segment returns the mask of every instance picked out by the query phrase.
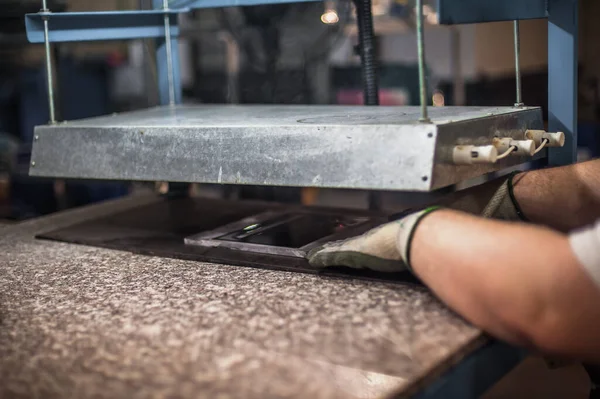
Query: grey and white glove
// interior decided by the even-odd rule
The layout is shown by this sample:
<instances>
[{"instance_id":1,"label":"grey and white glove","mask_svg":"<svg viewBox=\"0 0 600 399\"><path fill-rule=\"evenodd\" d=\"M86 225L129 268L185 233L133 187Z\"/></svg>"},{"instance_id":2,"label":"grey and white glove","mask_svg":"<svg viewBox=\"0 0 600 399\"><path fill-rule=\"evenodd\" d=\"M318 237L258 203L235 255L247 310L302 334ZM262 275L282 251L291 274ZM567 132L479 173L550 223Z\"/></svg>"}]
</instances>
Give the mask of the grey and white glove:
<instances>
[{"instance_id":1,"label":"grey and white glove","mask_svg":"<svg viewBox=\"0 0 600 399\"><path fill-rule=\"evenodd\" d=\"M440 208L433 207L422 211L416 212L396 221L382 225L359 236L344 240L328 243L309 252L307 257L311 265L320 268L335 266L344 266L357 269L367 269L385 272L396 272L410 270L410 251L413 235L421 220L433 211ZM512 173L505 181L493 181L472 189L442 204L446 207L455 209L460 207L465 211L484 210L479 214L483 217L509 221L526 220L513 194L516 173Z\"/></svg>"},{"instance_id":2,"label":"grey and white glove","mask_svg":"<svg viewBox=\"0 0 600 399\"><path fill-rule=\"evenodd\" d=\"M522 175L519 176L519 172L512 173L496 191L481 214L483 217L509 221L527 221L527 219L523 213L514 195L514 187L522 177Z\"/></svg>"},{"instance_id":3,"label":"grey and white glove","mask_svg":"<svg viewBox=\"0 0 600 399\"><path fill-rule=\"evenodd\" d=\"M344 240L328 243L309 252L307 257L311 265L317 267L344 266L357 269L367 269L384 272L397 272L410 270L410 248L415 230L423 218L439 208L433 207L409 215L401 219L382 225L359 236Z\"/></svg>"}]
</instances>

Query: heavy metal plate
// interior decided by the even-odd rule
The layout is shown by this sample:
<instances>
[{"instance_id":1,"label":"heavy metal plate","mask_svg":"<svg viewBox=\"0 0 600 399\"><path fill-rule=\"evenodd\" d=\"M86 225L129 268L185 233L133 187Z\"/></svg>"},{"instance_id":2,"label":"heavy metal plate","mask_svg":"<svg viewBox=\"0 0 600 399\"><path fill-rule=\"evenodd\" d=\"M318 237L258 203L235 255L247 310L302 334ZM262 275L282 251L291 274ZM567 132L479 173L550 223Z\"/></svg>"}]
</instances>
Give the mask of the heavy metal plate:
<instances>
[{"instance_id":1,"label":"heavy metal plate","mask_svg":"<svg viewBox=\"0 0 600 399\"><path fill-rule=\"evenodd\" d=\"M486 145L496 136L522 139L526 129L543 129L542 115L539 108L455 107L431 108L432 123L418 123L419 107L303 106L283 106L263 105L251 106L179 105L36 127L30 175L69 178L160 181L365 189L382 190L428 191L529 161L532 158L512 157L492 165L454 166L449 157L454 146L470 144Z\"/></svg>"}]
</instances>

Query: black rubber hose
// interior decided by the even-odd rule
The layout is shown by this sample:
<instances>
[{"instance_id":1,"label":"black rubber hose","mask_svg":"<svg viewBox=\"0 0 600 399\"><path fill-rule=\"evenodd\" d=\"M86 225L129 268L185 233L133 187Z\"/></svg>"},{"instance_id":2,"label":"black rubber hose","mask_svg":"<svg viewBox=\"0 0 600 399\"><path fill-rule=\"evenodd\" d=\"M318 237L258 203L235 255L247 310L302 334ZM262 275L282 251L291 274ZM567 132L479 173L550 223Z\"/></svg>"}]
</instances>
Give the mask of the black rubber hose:
<instances>
[{"instance_id":1,"label":"black rubber hose","mask_svg":"<svg viewBox=\"0 0 600 399\"><path fill-rule=\"evenodd\" d=\"M364 101L365 105L379 105L379 86L378 67L376 57L376 49L372 13L372 4L371 0L354 0L356 8L359 40L358 49L361 60L364 92Z\"/></svg>"}]
</instances>

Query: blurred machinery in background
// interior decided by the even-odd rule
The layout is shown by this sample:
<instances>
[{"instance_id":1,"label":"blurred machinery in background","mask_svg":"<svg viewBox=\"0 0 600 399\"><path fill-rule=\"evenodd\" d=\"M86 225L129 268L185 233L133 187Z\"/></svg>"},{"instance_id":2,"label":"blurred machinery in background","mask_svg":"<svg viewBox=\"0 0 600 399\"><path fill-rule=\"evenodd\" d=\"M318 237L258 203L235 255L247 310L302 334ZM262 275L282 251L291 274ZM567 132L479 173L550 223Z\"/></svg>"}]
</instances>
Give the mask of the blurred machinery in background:
<instances>
[{"instance_id":1,"label":"blurred machinery in background","mask_svg":"<svg viewBox=\"0 0 600 399\"><path fill-rule=\"evenodd\" d=\"M40 1L1 1L0 6L0 72L0 132L1 136L0 155L2 159L2 205L0 217L19 220L54 212L67 207L77 206L124 195L128 192L127 184L79 182L56 182L49 179L32 178L28 174L35 126L46 122L50 118L46 99L46 74L43 66L44 50L38 46L28 45L23 19L23 14L40 11ZM62 119L77 119L106 114L112 111L109 95L110 64L105 56L79 58L72 52L55 49L49 54L56 66L54 72L58 82L54 89L57 93L56 108ZM48 7L59 12L67 10L67 1L48 1Z\"/></svg>"}]
</instances>

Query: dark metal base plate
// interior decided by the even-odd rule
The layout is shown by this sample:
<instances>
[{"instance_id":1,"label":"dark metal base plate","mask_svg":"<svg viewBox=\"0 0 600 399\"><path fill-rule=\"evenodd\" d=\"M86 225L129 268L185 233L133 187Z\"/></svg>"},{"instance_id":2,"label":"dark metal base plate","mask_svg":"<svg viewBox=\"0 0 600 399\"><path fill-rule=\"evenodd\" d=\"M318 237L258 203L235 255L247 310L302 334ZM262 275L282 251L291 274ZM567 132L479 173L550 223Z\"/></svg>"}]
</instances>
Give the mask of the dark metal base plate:
<instances>
[{"instance_id":1,"label":"dark metal base plate","mask_svg":"<svg viewBox=\"0 0 600 399\"><path fill-rule=\"evenodd\" d=\"M342 277L347 277L405 283L417 283L416 279L407 273L390 274L342 268L319 270L311 267L305 259L268 254L251 253L228 248L210 248L185 245L184 238L202 231L212 230L220 226L237 221L245 217L271 210L296 210L298 207L285 207L275 204L198 199L172 199L133 210L78 224L39 235L39 238L125 251L140 254L169 258L216 263L227 265L241 266ZM335 212L343 212L353 216L374 216L369 213L336 209Z\"/></svg>"}]
</instances>

